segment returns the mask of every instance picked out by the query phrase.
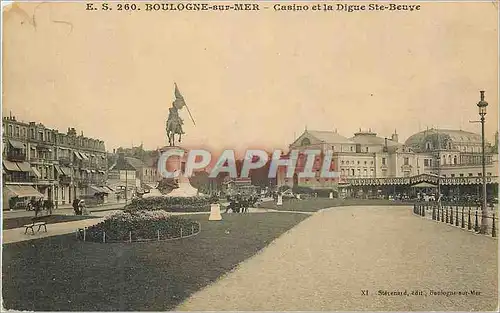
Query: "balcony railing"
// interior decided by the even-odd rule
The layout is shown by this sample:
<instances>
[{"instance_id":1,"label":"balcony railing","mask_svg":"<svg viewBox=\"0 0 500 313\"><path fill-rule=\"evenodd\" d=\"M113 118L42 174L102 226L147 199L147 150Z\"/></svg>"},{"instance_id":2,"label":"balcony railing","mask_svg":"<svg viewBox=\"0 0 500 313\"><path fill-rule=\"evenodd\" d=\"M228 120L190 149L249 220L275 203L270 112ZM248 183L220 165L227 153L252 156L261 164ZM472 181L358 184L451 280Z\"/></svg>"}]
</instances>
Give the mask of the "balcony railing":
<instances>
[{"instance_id":1,"label":"balcony railing","mask_svg":"<svg viewBox=\"0 0 500 313\"><path fill-rule=\"evenodd\" d=\"M26 161L26 154L18 153L9 152L8 154L7 152L7 159L11 161L17 162L21 162Z\"/></svg>"}]
</instances>

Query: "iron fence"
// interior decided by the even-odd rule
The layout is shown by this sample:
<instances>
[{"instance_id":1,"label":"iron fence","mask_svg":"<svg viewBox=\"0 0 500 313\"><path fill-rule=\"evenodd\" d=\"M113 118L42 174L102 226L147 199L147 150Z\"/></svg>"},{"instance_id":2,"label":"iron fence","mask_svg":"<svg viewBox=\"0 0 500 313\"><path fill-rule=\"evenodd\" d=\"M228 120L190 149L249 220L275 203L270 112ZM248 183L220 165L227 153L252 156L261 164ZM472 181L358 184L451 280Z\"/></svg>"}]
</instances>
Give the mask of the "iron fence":
<instances>
[{"instance_id":1,"label":"iron fence","mask_svg":"<svg viewBox=\"0 0 500 313\"><path fill-rule=\"evenodd\" d=\"M413 209L413 213L422 217L430 219L474 232L479 233L483 225L483 215L482 208L476 204L465 204L467 203L457 204L446 203L439 205L437 203L425 202L414 203ZM486 209L485 230L485 234L493 237L497 237L498 227L498 219L494 207L492 205Z\"/></svg>"}]
</instances>

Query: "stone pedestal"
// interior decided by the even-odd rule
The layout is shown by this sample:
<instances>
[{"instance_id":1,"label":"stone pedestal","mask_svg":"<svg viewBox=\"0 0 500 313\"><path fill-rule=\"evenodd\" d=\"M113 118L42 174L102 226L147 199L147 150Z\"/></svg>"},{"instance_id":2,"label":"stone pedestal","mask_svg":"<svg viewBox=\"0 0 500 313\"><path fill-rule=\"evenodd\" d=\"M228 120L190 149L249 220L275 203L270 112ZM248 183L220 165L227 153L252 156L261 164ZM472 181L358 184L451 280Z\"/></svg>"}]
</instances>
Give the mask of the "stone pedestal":
<instances>
[{"instance_id":1,"label":"stone pedestal","mask_svg":"<svg viewBox=\"0 0 500 313\"><path fill-rule=\"evenodd\" d=\"M168 171L173 172L177 170L181 172L179 176L174 179L178 182L179 187L173 190L165 196L170 197L191 197L203 195L195 188L190 184L189 178L184 176L185 164L187 156L188 151L180 147L174 146L167 146L161 149L161 153L169 150L184 151L184 157L175 156L171 156L167 161L166 167Z\"/></svg>"},{"instance_id":2,"label":"stone pedestal","mask_svg":"<svg viewBox=\"0 0 500 313\"><path fill-rule=\"evenodd\" d=\"M209 221L218 221L222 220L222 218L220 210L220 204L211 204L211 210L209 218Z\"/></svg>"},{"instance_id":3,"label":"stone pedestal","mask_svg":"<svg viewBox=\"0 0 500 313\"><path fill-rule=\"evenodd\" d=\"M283 205L283 199L282 195L278 195L277 204L279 206Z\"/></svg>"}]
</instances>

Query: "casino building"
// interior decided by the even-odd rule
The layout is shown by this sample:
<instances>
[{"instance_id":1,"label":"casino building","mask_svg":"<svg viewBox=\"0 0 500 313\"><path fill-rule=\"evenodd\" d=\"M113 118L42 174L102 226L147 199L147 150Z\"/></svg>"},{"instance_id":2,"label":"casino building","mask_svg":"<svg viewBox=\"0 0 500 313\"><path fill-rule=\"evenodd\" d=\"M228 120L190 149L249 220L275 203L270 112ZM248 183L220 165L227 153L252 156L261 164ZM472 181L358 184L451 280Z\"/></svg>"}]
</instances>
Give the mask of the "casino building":
<instances>
[{"instance_id":1,"label":"casino building","mask_svg":"<svg viewBox=\"0 0 500 313\"><path fill-rule=\"evenodd\" d=\"M355 197L380 197L397 194L415 196L418 192L435 193L439 183L442 195L449 196L479 195L482 182L481 143L481 136L467 131L442 129L429 129L410 136L404 143L400 143L396 130L390 137L381 137L371 130L365 131L360 130L348 139L335 131L318 131L306 130L289 146L290 150L297 150L301 151L315 149L323 152L316 157L313 169L317 174L315 178L299 178L297 173L303 170L305 163L305 155L300 152L297 161L297 170L293 178L285 177L286 168L282 167L278 170L277 186L306 187L315 190L336 190L340 196ZM496 196L498 189L498 146L486 143L486 168L488 197ZM340 179L318 177L326 150L331 150L333 154L332 168L340 173ZM495 139L498 144L498 132ZM284 158L292 156L288 153Z\"/></svg>"}]
</instances>

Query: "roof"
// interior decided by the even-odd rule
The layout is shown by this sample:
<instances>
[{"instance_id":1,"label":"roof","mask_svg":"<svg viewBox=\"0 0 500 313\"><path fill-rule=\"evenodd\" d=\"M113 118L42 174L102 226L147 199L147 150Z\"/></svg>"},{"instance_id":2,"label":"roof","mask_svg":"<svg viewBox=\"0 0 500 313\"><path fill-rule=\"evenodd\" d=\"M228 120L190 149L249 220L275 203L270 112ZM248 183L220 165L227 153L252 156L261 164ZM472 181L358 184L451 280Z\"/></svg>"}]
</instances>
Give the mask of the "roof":
<instances>
[{"instance_id":1,"label":"roof","mask_svg":"<svg viewBox=\"0 0 500 313\"><path fill-rule=\"evenodd\" d=\"M472 144L481 144L481 136L478 134L466 131L460 130L440 129L436 129L432 128L424 131L419 132L411 136L406 140L405 145L410 146L414 146L423 147L424 141L428 140L428 137L434 137L439 136L440 138L439 142L450 139L453 143Z\"/></svg>"},{"instance_id":2,"label":"roof","mask_svg":"<svg viewBox=\"0 0 500 313\"><path fill-rule=\"evenodd\" d=\"M139 160L138 159L129 157L124 157L126 158L118 158L116 162L109 168L110 172L112 170L127 170L127 171L140 169L141 167L142 166L137 167L135 167L139 165L143 162ZM134 159L131 163L129 159ZM135 164L130 164L133 163Z\"/></svg>"},{"instance_id":3,"label":"roof","mask_svg":"<svg viewBox=\"0 0 500 313\"><path fill-rule=\"evenodd\" d=\"M362 133L356 133L355 136L349 139L350 140L358 144L367 145L378 145L385 146L385 140L386 138L376 136L376 133L366 132ZM399 146L403 144L391 140L391 139L387 138L387 146Z\"/></svg>"},{"instance_id":4,"label":"roof","mask_svg":"<svg viewBox=\"0 0 500 313\"><path fill-rule=\"evenodd\" d=\"M292 145L296 144L305 137L309 136L314 138L323 143L342 143L353 144L353 142L349 140L349 139L333 131L323 131L305 130L303 134L296 139Z\"/></svg>"},{"instance_id":5,"label":"roof","mask_svg":"<svg viewBox=\"0 0 500 313\"><path fill-rule=\"evenodd\" d=\"M144 162L139 159L132 157L125 157L126 162L130 165L137 170L138 169L142 169L140 168L146 167L144 163Z\"/></svg>"}]
</instances>

